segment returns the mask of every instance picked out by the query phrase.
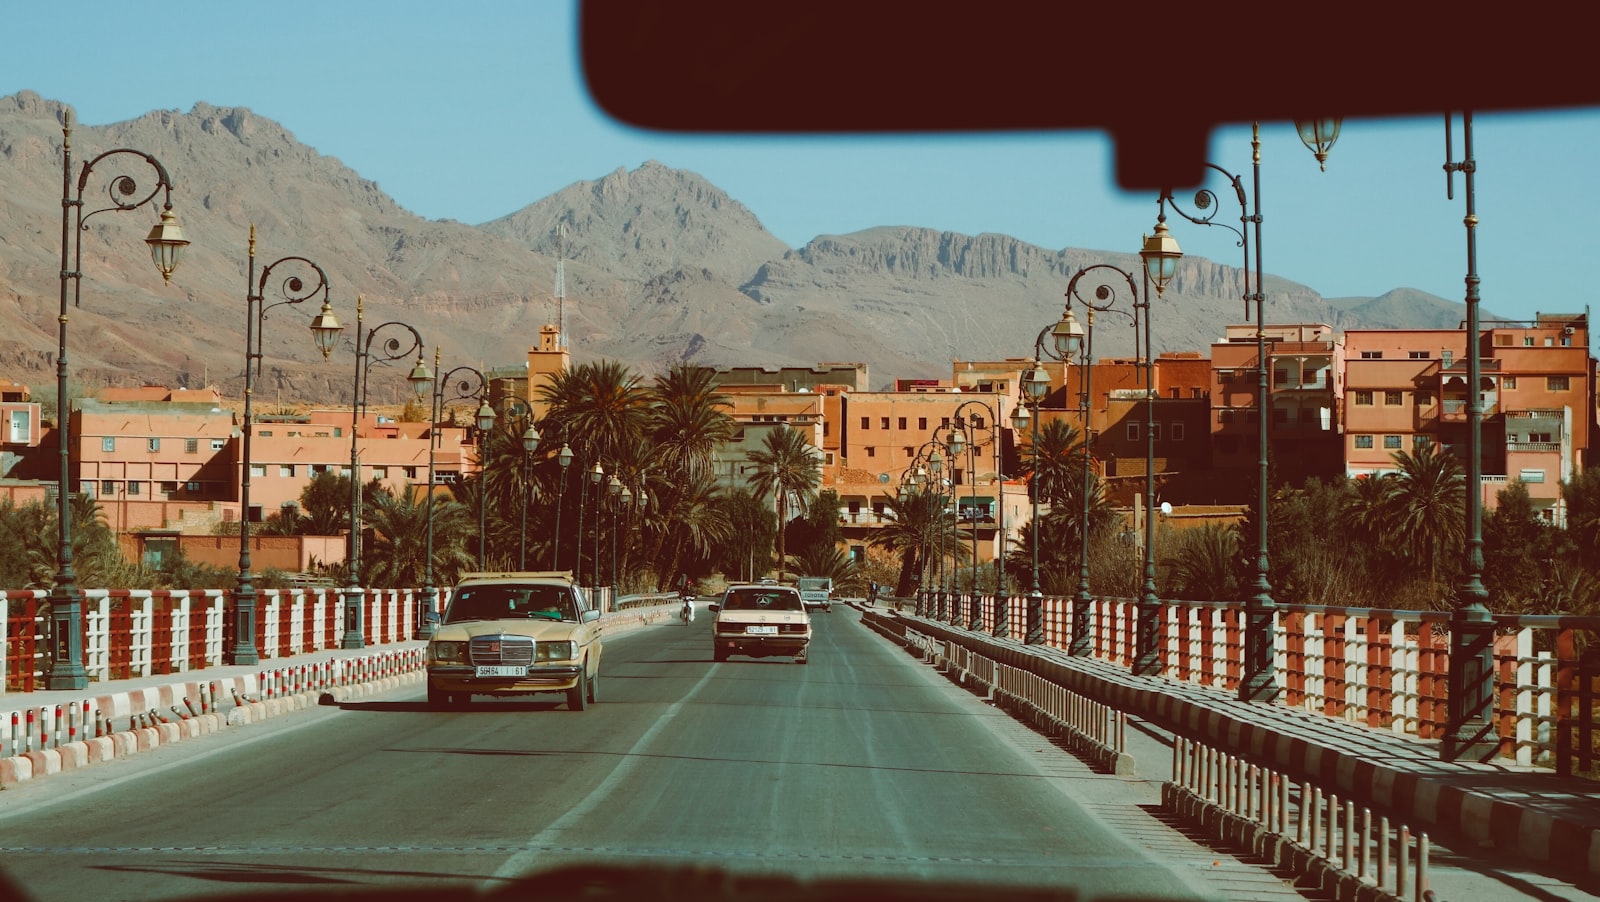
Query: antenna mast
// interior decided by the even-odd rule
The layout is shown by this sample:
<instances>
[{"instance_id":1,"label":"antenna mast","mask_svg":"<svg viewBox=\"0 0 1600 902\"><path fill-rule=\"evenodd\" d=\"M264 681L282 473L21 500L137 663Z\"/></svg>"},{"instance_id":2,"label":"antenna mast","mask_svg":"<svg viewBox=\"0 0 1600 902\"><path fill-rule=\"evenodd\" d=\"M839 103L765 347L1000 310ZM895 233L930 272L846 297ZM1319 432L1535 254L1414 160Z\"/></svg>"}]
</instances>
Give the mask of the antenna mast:
<instances>
[{"instance_id":1,"label":"antenna mast","mask_svg":"<svg viewBox=\"0 0 1600 902\"><path fill-rule=\"evenodd\" d=\"M558 305L557 320L558 340L562 349L567 348L567 338L564 326L564 301L565 295L564 272L565 238L565 223L558 223L557 232L558 257L555 272L555 293Z\"/></svg>"}]
</instances>

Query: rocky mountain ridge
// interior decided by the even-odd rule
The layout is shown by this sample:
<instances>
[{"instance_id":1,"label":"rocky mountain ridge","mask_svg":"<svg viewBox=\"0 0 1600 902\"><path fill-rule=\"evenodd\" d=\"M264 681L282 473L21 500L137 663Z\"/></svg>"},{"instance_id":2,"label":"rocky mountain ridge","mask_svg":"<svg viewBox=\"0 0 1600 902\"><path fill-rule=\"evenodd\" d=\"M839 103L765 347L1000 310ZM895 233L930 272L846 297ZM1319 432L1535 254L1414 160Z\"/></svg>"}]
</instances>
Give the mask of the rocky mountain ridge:
<instances>
[{"instance_id":1,"label":"rocky mountain ridge","mask_svg":"<svg viewBox=\"0 0 1600 902\"><path fill-rule=\"evenodd\" d=\"M945 377L952 359L999 359L1031 355L1035 334L1059 315L1067 281L1082 267L1105 261L1137 273L1137 256L1078 249L1051 251L1000 234L966 235L905 226L818 237L792 249L764 229L755 213L697 174L651 162L578 183L481 226L417 217L343 163L299 142L285 126L249 111L200 103L186 113L162 110L111 125L74 125L74 169L112 148L137 148L160 159L172 176L174 207L193 243L171 285L163 285L141 242L158 208L95 216L83 236L82 308L71 311L69 350L73 380L86 389L107 384L219 385L229 397L242 393L248 231L257 225L259 268L283 255L309 256L329 272L334 308L346 325L346 345L324 362L303 328L316 309L273 310L264 329L266 362L259 396L320 403L349 403L356 296L362 296L367 326L398 320L414 326L448 366L518 366L543 325L558 317L553 278L558 255L564 259L565 299L560 314L575 359L615 358L649 374L681 359L716 365L808 365L821 361L866 362L879 387L896 377ZM61 103L26 91L0 99L0 177L9 188L0 204L0 375L46 390L53 388L60 258ZM1166 297L1153 302L1156 349L1191 350L1242 317L1243 272L1202 258L1186 256ZM1461 305L1411 291L1394 304L1381 298L1328 301L1306 286L1268 275L1269 320L1361 325L1456 326ZM1133 352L1131 329L1107 328L1095 342L1107 355ZM404 391L402 374L373 374L372 400L394 400ZM110 158L97 165L86 198L109 188Z\"/></svg>"}]
</instances>

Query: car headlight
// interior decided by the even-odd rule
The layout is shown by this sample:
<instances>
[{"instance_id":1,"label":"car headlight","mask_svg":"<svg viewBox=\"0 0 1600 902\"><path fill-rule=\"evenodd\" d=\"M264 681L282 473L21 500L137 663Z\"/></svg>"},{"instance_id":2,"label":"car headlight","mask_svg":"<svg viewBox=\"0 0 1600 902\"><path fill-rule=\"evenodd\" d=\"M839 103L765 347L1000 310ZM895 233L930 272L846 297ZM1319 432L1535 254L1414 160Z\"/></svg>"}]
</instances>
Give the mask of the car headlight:
<instances>
[{"instance_id":1,"label":"car headlight","mask_svg":"<svg viewBox=\"0 0 1600 902\"><path fill-rule=\"evenodd\" d=\"M536 650L536 661L570 660L576 658L578 653L577 648L577 643L573 641L553 641L549 642L538 642Z\"/></svg>"},{"instance_id":2,"label":"car headlight","mask_svg":"<svg viewBox=\"0 0 1600 902\"><path fill-rule=\"evenodd\" d=\"M429 663L450 664L467 664L468 643L464 642L440 641L433 641L427 645L427 658Z\"/></svg>"}]
</instances>

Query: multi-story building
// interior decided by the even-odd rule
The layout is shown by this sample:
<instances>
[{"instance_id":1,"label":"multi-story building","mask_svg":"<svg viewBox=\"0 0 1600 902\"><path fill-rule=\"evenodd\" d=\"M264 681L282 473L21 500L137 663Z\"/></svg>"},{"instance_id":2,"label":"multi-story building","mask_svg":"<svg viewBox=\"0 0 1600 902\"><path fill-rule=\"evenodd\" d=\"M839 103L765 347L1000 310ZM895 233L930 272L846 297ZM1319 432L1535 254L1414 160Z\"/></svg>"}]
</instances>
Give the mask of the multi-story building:
<instances>
[{"instance_id":1,"label":"multi-story building","mask_svg":"<svg viewBox=\"0 0 1600 902\"><path fill-rule=\"evenodd\" d=\"M1544 314L1526 322L1495 321L1485 324L1478 347L1480 378L1476 391L1482 408L1481 444L1485 507L1492 510L1498 492L1511 480L1522 483L1545 518L1564 523L1559 484L1580 468L1591 439L1594 417L1594 362L1589 358L1586 314ZM1350 330L1345 333L1345 371L1342 413L1346 473L1350 475L1394 471L1397 451L1413 452L1424 443L1436 443L1464 457L1466 448L1467 407L1473 392L1467 384L1466 335L1463 330Z\"/></svg>"},{"instance_id":2,"label":"multi-story building","mask_svg":"<svg viewBox=\"0 0 1600 902\"><path fill-rule=\"evenodd\" d=\"M1269 378L1269 452L1278 482L1298 485L1310 477L1331 478L1339 474L1343 461L1337 434L1336 402L1341 388L1343 339L1327 324L1265 325ZM1259 449L1259 374L1258 345L1255 325L1229 325L1222 339L1211 346L1212 362L1210 444L1216 478L1234 496L1248 498L1255 494Z\"/></svg>"},{"instance_id":3,"label":"multi-story building","mask_svg":"<svg viewBox=\"0 0 1600 902\"><path fill-rule=\"evenodd\" d=\"M18 464L40 445L43 433L40 405L32 400L29 387L13 381L0 379L0 429L4 430L0 437L0 478L10 477Z\"/></svg>"}]
</instances>

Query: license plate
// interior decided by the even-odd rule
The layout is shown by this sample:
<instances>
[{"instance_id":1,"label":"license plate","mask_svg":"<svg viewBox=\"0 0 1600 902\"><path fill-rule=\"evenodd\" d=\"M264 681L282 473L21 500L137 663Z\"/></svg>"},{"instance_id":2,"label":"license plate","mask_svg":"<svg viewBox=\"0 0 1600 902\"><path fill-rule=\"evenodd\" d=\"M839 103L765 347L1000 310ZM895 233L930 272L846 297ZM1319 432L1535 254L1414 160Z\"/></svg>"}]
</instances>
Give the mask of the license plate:
<instances>
[{"instance_id":1,"label":"license plate","mask_svg":"<svg viewBox=\"0 0 1600 902\"><path fill-rule=\"evenodd\" d=\"M525 677L527 673L527 666L515 665L481 665L476 668L476 677Z\"/></svg>"},{"instance_id":2,"label":"license plate","mask_svg":"<svg viewBox=\"0 0 1600 902\"><path fill-rule=\"evenodd\" d=\"M747 627L746 633L750 635L776 635L779 628L775 625L752 625Z\"/></svg>"}]
</instances>

